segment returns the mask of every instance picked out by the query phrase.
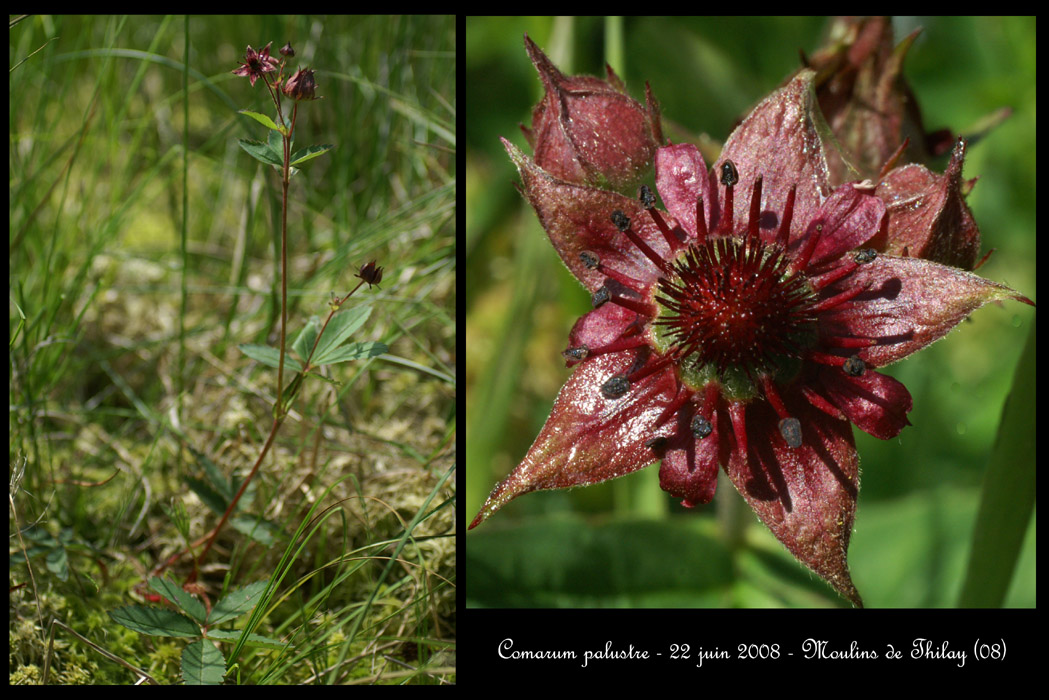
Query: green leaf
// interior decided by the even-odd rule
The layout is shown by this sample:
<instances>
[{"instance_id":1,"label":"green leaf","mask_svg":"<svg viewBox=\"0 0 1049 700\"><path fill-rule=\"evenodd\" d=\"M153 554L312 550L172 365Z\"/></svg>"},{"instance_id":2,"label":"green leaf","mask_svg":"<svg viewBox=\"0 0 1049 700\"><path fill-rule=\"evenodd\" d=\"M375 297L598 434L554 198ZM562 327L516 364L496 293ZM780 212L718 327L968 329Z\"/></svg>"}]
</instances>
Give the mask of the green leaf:
<instances>
[{"instance_id":1,"label":"green leaf","mask_svg":"<svg viewBox=\"0 0 1049 700\"><path fill-rule=\"evenodd\" d=\"M1037 399L1034 380L1037 366L1035 324L1033 320L1026 343L1013 379L1012 387L1003 409L995 444L984 479L979 510L972 540L967 574L959 600L959 607L997 608L1002 606L1013 580L1025 536L1034 516L1036 487L1036 433L1035 408Z\"/></svg>"},{"instance_id":2,"label":"green leaf","mask_svg":"<svg viewBox=\"0 0 1049 700\"><path fill-rule=\"evenodd\" d=\"M275 132L270 132L267 141L269 148L272 154L277 160L279 165L283 168L284 158L284 152L283 148L284 140L283 136Z\"/></svg>"},{"instance_id":3,"label":"green leaf","mask_svg":"<svg viewBox=\"0 0 1049 700\"><path fill-rule=\"evenodd\" d=\"M368 318L372 310L371 305L366 304L336 314L328 324L319 342L314 357L313 364L318 365L329 364L327 356L346 340L349 336L363 325Z\"/></svg>"},{"instance_id":4,"label":"green leaf","mask_svg":"<svg viewBox=\"0 0 1049 700\"><path fill-rule=\"evenodd\" d=\"M270 118L266 115L248 110L238 110L238 113L251 117L268 128L276 131L280 131L280 127Z\"/></svg>"},{"instance_id":5,"label":"green leaf","mask_svg":"<svg viewBox=\"0 0 1049 700\"><path fill-rule=\"evenodd\" d=\"M248 634L245 644L249 646L257 646L270 649L284 650L288 645L288 643L254 634ZM221 641L234 641L239 639L243 632L238 630L209 630L206 638Z\"/></svg>"},{"instance_id":6,"label":"green leaf","mask_svg":"<svg viewBox=\"0 0 1049 700\"><path fill-rule=\"evenodd\" d=\"M135 631L150 635L181 637L201 637L201 628L189 618L177 612L165 609L135 605L131 605L111 610L108 614L115 622Z\"/></svg>"},{"instance_id":7,"label":"green leaf","mask_svg":"<svg viewBox=\"0 0 1049 700\"><path fill-rule=\"evenodd\" d=\"M255 141L244 139L238 139L239 144L247 153L261 162L279 167L283 167L283 162L279 155L279 151L276 156L267 144Z\"/></svg>"},{"instance_id":8,"label":"green leaf","mask_svg":"<svg viewBox=\"0 0 1049 700\"><path fill-rule=\"evenodd\" d=\"M259 581L234 591L215 604L208 619L208 625L213 626L237 617L251 611L254 607L267 587L267 582Z\"/></svg>"},{"instance_id":9,"label":"green leaf","mask_svg":"<svg viewBox=\"0 0 1049 700\"><path fill-rule=\"evenodd\" d=\"M154 577L149 580L149 587L180 608L202 626L207 616L207 611L202 603L167 578Z\"/></svg>"},{"instance_id":10,"label":"green leaf","mask_svg":"<svg viewBox=\"0 0 1049 700\"><path fill-rule=\"evenodd\" d=\"M241 344L237 347L249 357L264 364L275 368L279 368L280 362L280 353L279 349L268 346L255 344ZM304 369L301 362L290 353L286 352L284 362L285 370L300 372Z\"/></svg>"},{"instance_id":11,"label":"green leaf","mask_svg":"<svg viewBox=\"0 0 1049 700\"><path fill-rule=\"evenodd\" d=\"M320 324L318 317L312 316L308 321L294 342L292 348L299 356L305 362L308 357L316 339Z\"/></svg>"},{"instance_id":12,"label":"green leaf","mask_svg":"<svg viewBox=\"0 0 1049 700\"><path fill-rule=\"evenodd\" d=\"M387 352L388 348L384 343L375 341L367 341L348 344L333 350L325 357L323 363L317 364L330 364L374 357L381 355Z\"/></svg>"},{"instance_id":13,"label":"green leaf","mask_svg":"<svg viewBox=\"0 0 1049 700\"><path fill-rule=\"evenodd\" d=\"M295 166L319 156L335 147L330 144L310 146L297 152L292 155L291 165Z\"/></svg>"},{"instance_id":14,"label":"green leaf","mask_svg":"<svg viewBox=\"0 0 1049 700\"><path fill-rule=\"evenodd\" d=\"M221 651L216 648L211 642L200 640L189 645L183 650L181 663L183 680L186 685L216 685L221 684L225 675L225 659Z\"/></svg>"}]
</instances>

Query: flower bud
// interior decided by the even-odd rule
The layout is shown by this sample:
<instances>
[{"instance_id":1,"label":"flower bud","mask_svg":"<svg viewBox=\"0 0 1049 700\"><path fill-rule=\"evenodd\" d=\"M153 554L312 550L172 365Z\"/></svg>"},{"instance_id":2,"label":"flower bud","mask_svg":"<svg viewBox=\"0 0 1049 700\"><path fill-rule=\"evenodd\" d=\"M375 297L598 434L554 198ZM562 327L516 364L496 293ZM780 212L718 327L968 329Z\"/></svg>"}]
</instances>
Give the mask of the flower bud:
<instances>
[{"instance_id":1,"label":"flower bud","mask_svg":"<svg viewBox=\"0 0 1049 700\"><path fill-rule=\"evenodd\" d=\"M289 58L294 57L295 53L294 49L292 47L289 41L286 45L279 50L280 54L284 56Z\"/></svg>"},{"instance_id":2,"label":"flower bud","mask_svg":"<svg viewBox=\"0 0 1049 700\"><path fill-rule=\"evenodd\" d=\"M315 95L316 85L314 79L314 70L306 68L301 68L294 73L285 83L282 88L283 93L287 96L297 101L318 99Z\"/></svg>"},{"instance_id":3,"label":"flower bud","mask_svg":"<svg viewBox=\"0 0 1049 700\"><path fill-rule=\"evenodd\" d=\"M650 170L656 150L663 141L658 110L650 90L646 90L647 104L644 108L628 94L618 76L608 67L608 81L588 76L569 77L561 73L540 49L526 36L526 48L540 76L546 92L541 102L534 108L532 130L521 127L535 152L534 161L550 174L566 181L625 192L631 191Z\"/></svg>"},{"instance_id":4,"label":"flower bud","mask_svg":"<svg viewBox=\"0 0 1049 700\"><path fill-rule=\"evenodd\" d=\"M376 261L373 260L361 266L359 272L355 277L360 279L369 284L369 288L373 285L377 286L382 279L384 267L376 267Z\"/></svg>"}]
</instances>

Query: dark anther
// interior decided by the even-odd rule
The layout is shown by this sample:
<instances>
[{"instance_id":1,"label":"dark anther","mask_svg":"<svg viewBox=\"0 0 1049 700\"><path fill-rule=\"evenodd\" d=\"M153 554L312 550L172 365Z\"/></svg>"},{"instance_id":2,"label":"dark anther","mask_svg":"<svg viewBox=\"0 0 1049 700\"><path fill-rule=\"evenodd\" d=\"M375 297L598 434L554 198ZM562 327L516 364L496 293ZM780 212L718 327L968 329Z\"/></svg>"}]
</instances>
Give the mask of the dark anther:
<instances>
[{"instance_id":1,"label":"dark anther","mask_svg":"<svg viewBox=\"0 0 1049 700\"><path fill-rule=\"evenodd\" d=\"M788 417L779 421L779 429L782 437L789 447L794 448L800 447L802 443L801 427L800 422L797 418L792 417Z\"/></svg>"},{"instance_id":2,"label":"dark anther","mask_svg":"<svg viewBox=\"0 0 1049 700\"><path fill-rule=\"evenodd\" d=\"M595 269L600 265L600 261L597 255L589 251L582 251L578 256L586 268L591 270Z\"/></svg>"},{"instance_id":3,"label":"dark anther","mask_svg":"<svg viewBox=\"0 0 1049 700\"><path fill-rule=\"evenodd\" d=\"M626 231L630 226L630 220L621 210L616 210L611 214L611 219L613 223L620 232Z\"/></svg>"},{"instance_id":4,"label":"dark anther","mask_svg":"<svg viewBox=\"0 0 1049 700\"><path fill-rule=\"evenodd\" d=\"M667 438L662 436L657 436L646 441L644 445L652 450L657 452L663 449L667 442Z\"/></svg>"},{"instance_id":5,"label":"dark anther","mask_svg":"<svg viewBox=\"0 0 1049 700\"><path fill-rule=\"evenodd\" d=\"M604 285L593 292L591 300L593 308L597 308L609 300L611 297L609 290Z\"/></svg>"},{"instance_id":6,"label":"dark anther","mask_svg":"<svg viewBox=\"0 0 1049 700\"><path fill-rule=\"evenodd\" d=\"M562 352L562 354L566 360L573 361L581 361L586 359L589 354L589 348L585 345L578 346L569 348Z\"/></svg>"},{"instance_id":7,"label":"dark anther","mask_svg":"<svg viewBox=\"0 0 1049 700\"><path fill-rule=\"evenodd\" d=\"M866 369L864 361L856 355L853 355L846 359L843 365L843 370L848 376L857 377L862 376Z\"/></svg>"},{"instance_id":8,"label":"dark anther","mask_svg":"<svg viewBox=\"0 0 1049 700\"><path fill-rule=\"evenodd\" d=\"M873 249L869 248L860 251L855 255L854 259L856 263L863 264L873 261L877 256L877 251Z\"/></svg>"},{"instance_id":9,"label":"dark anther","mask_svg":"<svg viewBox=\"0 0 1049 700\"><path fill-rule=\"evenodd\" d=\"M725 186L733 186L739 182L739 177L738 172L734 164L731 160L725 160L721 166L721 184Z\"/></svg>"},{"instance_id":10,"label":"dark anther","mask_svg":"<svg viewBox=\"0 0 1049 700\"><path fill-rule=\"evenodd\" d=\"M696 415L691 422L691 430L694 437L698 439L706 438L708 436L712 433L713 428L710 422L701 415Z\"/></svg>"},{"instance_id":11,"label":"dark anther","mask_svg":"<svg viewBox=\"0 0 1049 700\"><path fill-rule=\"evenodd\" d=\"M655 204L655 196L647 185L642 185L640 189L640 201L643 207L647 210L654 208Z\"/></svg>"},{"instance_id":12,"label":"dark anther","mask_svg":"<svg viewBox=\"0 0 1049 700\"><path fill-rule=\"evenodd\" d=\"M615 399L624 395L630 389L630 381L625 375L614 375L603 384L601 388L602 393L606 399Z\"/></svg>"}]
</instances>

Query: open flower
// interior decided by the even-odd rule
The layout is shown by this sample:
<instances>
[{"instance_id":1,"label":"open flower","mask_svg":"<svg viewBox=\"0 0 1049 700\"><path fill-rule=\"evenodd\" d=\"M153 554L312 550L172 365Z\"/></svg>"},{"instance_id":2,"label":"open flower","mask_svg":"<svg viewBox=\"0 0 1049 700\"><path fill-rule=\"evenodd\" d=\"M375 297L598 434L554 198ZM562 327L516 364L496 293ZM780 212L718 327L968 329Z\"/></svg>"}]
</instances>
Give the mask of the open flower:
<instances>
[{"instance_id":1,"label":"open flower","mask_svg":"<svg viewBox=\"0 0 1049 700\"><path fill-rule=\"evenodd\" d=\"M660 486L689 506L711 501L720 466L762 521L791 552L857 606L862 603L849 575L846 557L859 488L858 462L851 425L886 440L906 427L912 399L901 382L875 371L934 342L982 304L1003 299L1029 300L1009 288L933 261L880 254L869 243L885 243L889 221L886 206L869 180L833 185L830 166L840 157L822 136L826 129L814 98L812 71L804 71L756 107L731 136L710 171L696 147L684 144L661 147L655 155L656 185L667 211L658 210L653 192L643 187L638 200L555 177L503 140L522 177L523 190L564 263L592 294L593 309L575 324L564 357L575 370L559 394L545 426L520 465L494 489L470 527L475 527L512 499L530 491L590 484L621 476L661 459Z\"/></svg>"},{"instance_id":2,"label":"open flower","mask_svg":"<svg viewBox=\"0 0 1049 700\"><path fill-rule=\"evenodd\" d=\"M264 73L278 71L279 61L269 55L272 40L261 51L255 52L250 45L246 48L245 60L240 67L232 71L235 75L248 77L252 86Z\"/></svg>"}]
</instances>

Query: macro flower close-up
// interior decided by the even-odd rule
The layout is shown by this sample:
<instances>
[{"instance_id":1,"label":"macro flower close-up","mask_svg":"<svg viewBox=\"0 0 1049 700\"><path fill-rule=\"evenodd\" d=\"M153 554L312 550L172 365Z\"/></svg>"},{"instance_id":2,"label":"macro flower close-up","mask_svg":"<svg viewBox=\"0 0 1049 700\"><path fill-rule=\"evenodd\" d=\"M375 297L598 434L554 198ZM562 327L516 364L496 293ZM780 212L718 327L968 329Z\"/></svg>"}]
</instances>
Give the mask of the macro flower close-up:
<instances>
[{"instance_id":1,"label":"macro flower close-up","mask_svg":"<svg viewBox=\"0 0 1049 700\"><path fill-rule=\"evenodd\" d=\"M901 134L890 108L882 120L826 119L821 90L829 84L827 52L813 54L811 68L800 69L750 109L719 148L676 140L660 123L659 93L646 86L644 105L631 99L611 67L606 81L566 77L527 36L524 43L546 91L526 133L534 158L504 138L501 142L521 177L519 188L569 272L587 289L591 307L573 324L560 358L571 370L534 442L516 468L492 490L469 527L479 526L515 498L533 491L597 484L658 463L658 486L690 510L714 501L720 472L785 549L855 606L864 604L850 573L848 555L860 490L860 460L852 427L883 441L897 438L911 424L912 396L904 383L880 370L940 340L978 308L991 302L1034 304L1025 294L972 272L981 241L965 198L973 184L960 178L968 140L951 135L950 162L943 174L914 162L905 135L890 148L876 148ZM868 49L873 72L900 68L879 68L878 50ZM616 117L604 120L595 115L608 104ZM864 150L859 160L842 143Z\"/></svg>"}]
</instances>

